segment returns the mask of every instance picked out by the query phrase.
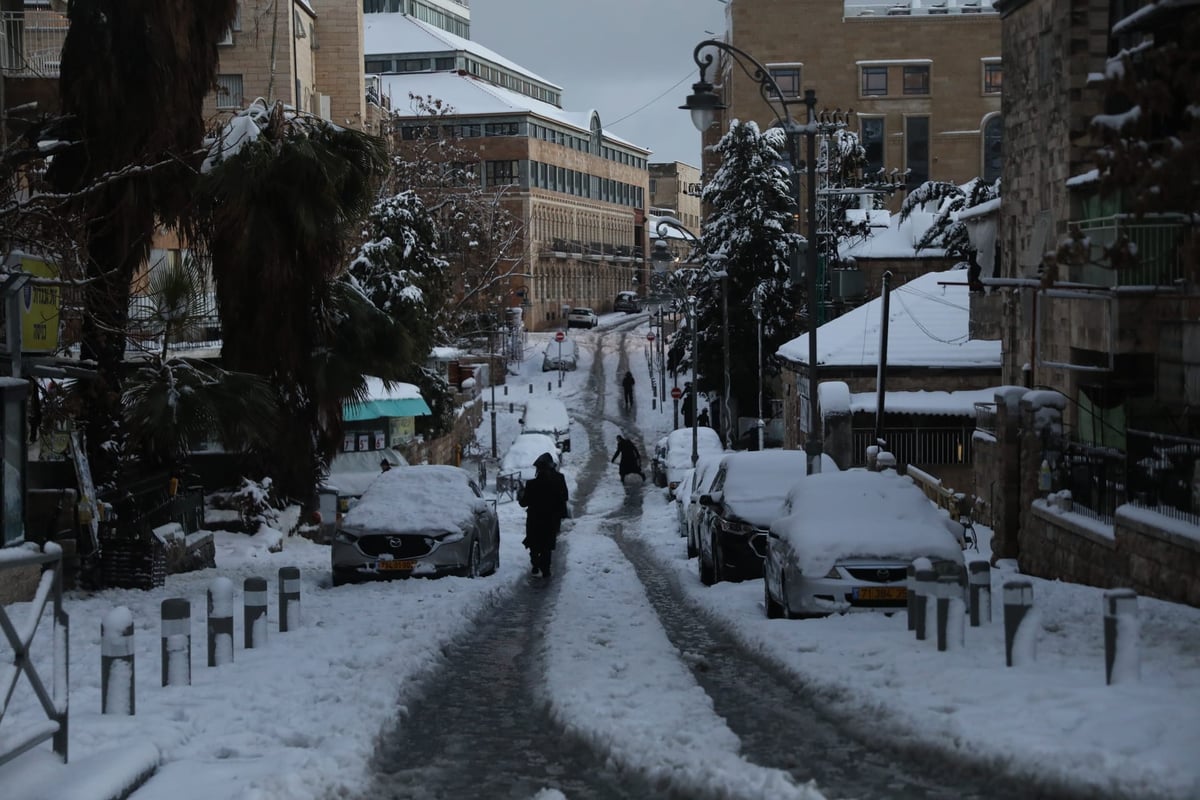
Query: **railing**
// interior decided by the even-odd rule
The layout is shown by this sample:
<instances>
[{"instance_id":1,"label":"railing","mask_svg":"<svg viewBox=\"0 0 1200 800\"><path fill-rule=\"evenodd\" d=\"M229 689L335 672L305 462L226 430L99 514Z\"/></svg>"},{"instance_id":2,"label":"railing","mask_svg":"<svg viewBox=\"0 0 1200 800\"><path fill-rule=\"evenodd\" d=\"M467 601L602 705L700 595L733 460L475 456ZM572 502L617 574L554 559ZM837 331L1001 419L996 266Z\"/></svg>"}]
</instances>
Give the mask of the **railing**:
<instances>
[{"instance_id":1,"label":"railing","mask_svg":"<svg viewBox=\"0 0 1200 800\"><path fill-rule=\"evenodd\" d=\"M23 547L0 550L0 575L6 570L35 565L45 565L37 589L24 623L17 628L10 619L5 608L0 605L0 629L12 650L12 655L0 661L0 696L4 699L0 709L0 723L2 723L19 677L23 672L44 713L47 721L31 725L11 736L0 736L0 766L49 739L54 751L65 763L68 759L68 730L69 618L62 606L63 564L61 549L48 545L43 553ZM47 690L30 657L30 648L47 603L53 600L53 656L51 664L51 690Z\"/></svg>"},{"instance_id":2,"label":"railing","mask_svg":"<svg viewBox=\"0 0 1200 800\"><path fill-rule=\"evenodd\" d=\"M1101 447L1073 441L1061 442L1061 451L1052 482L1052 489L1056 491L1067 490L1071 493L1071 511L1108 524L1113 524L1116 507L1126 502L1126 463L1124 454L1109 447Z\"/></svg>"},{"instance_id":3,"label":"railing","mask_svg":"<svg viewBox=\"0 0 1200 800\"><path fill-rule=\"evenodd\" d=\"M1153 510L1160 514L1200 526L1200 498L1196 494L1195 486L1197 465L1200 460L1200 440L1129 429L1126 433L1126 458L1128 466L1127 495L1131 504Z\"/></svg>"},{"instance_id":4,"label":"railing","mask_svg":"<svg viewBox=\"0 0 1200 800\"><path fill-rule=\"evenodd\" d=\"M22 11L0 11L0 69L6 77L59 78L61 53L69 23L65 16L47 9L30 8Z\"/></svg>"},{"instance_id":5,"label":"railing","mask_svg":"<svg viewBox=\"0 0 1200 800\"><path fill-rule=\"evenodd\" d=\"M996 420L997 412L995 403L974 402L975 416L975 430L996 436L997 432Z\"/></svg>"},{"instance_id":6,"label":"railing","mask_svg":"<svg viewBox=\"0 0 1200 800\"><path fill-rule=\"evenodd\" d=\"M1149 215L1139 218L1128 215L1116 215L1074 222L1089 244L1088 263L1070 267L1070 281L1107 287L1128 286L1178 286L1184 277L1179 245L1184 231L1184 221L1177 215ZM1118 244L1126 245L1118 249L1125 254L1115 258L1104 251Z\"/></svg>"},{"instance_id":7,"label":"railing","mask_svg":"<svg viewBox=\"0 0 1200 800\"><path fill-rule=\"evenodd\" d=\"M885 428L882 437L886 443L886 449L894 454L898 464L913 464L921 466L938 465L970 464L972 459L972 439L973 429L964 428ZM852 433L852 466L866 466L866 449L876 443L874 431L869 429L854 429Z\"/></svg>"}]
</instances>

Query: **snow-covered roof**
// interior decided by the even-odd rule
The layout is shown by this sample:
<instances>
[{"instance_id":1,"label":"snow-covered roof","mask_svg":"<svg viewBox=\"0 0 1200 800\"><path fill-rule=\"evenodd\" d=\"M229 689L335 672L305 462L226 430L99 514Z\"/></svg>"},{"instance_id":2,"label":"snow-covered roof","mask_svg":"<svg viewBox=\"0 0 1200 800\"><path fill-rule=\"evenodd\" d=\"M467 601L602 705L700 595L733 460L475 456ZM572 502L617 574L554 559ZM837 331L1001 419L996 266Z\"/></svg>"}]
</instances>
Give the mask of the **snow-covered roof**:
<instances>
[{"instance_id":1,"label":"snow-covered roof","mask_svg":"<svg viewBox=\"0 0 1200 800\"><path fill-rule=\"evenodd\" d=\"M469 528L474 522L476 496L470 487L471 475L458 467L439 465L413 465L393 468L377 477L343 519L343 528L403 533L408 532L451 533Z\"/></svg>"},{"instance_id":2,"label":"snow-covered roof","mask_svg":"<svg viewBox=\"0 0 1200 800\"><path fill-rule=\"evenodd\" d=\"M461 51L521 74L529 78L561 91L561 87L482 45L420 21L409 15L391 12L363 14L364 40L364 54L367 59L378 56Z\"/></svg>"},{"instance_id":3,"label":"snow-covered roof","mask_svg":"<svg viewBox=\"0 0 1200 800\"><path fill-rule=\"evenodd\" d=\"M348 403L344 406L343 415L345 421L357 421L390 417L424 416L433 413L422 397L418 387L410 383L394 382L388 387L382 379L366 375L367 399L364 403Z\"/></svg>"},{"instance_id":4,"label":"snow-covered roof","mask_svg":"<svg viewBox=\"0 0 1200 800\"><path fill-rule=\"evenodd\" d=\"M796 511L772 521L771 530L789 543L802 573L806 575L824 575L842 558L883 558L907 561L920 557L963 561L962 549L950 525L958 525L931 503L910 478L890 472L849 470L810 476L795 483L787 498L786 511Z\"/></svg>"},{"instance_id":5,"label":"snow-covered roof","mask_svg":"<svg viewBox=\"0 0 1200 800\"><path fill-rule=\"evenodd\" d=\"M870 220L871 234L865 239L851 239L839 248L840 257L888 259L943 257L946 252L941 248L925 248L919 251L914 247L932 224L935 217L933 213L920 210L913 211L902 223L899 215L880 210L867 211L854 209L847 211L847 218L851 221Z\"/></svg>"},{"instance_id":6,"label":"snow-covered roof","mask_svg":"<svg viewBox=\"0 0 1200 800\"><path fill-rule=\"evenodd\" d=\"M887 358L888 366L919 366L949 368L999 368L1001 361L1001 341L969 339L969 298L965 269L924 274L891 290ZM882 298L876 298L820 326L817 332L818 364L824 366L853 367L878 365ZM808 333L783 344L776 352L779 357L797 364L808 364ZM942 281L960 285L939 285Z\"/></svg>"},{"instance_id":7,"label":"snow-covered roof","mask_svg":"<svg viewBox=\"0 0 1200 800\"><path fill-rule=\"evenodd\" d=\"M974 416L976 403L994 403L998 387L976 390L946 391L885 391L885 413L917 414L950 416ZM874 412L877 407L877 392L850 394L850 412ZM828 383L823 383L821 389L825 389ZM821 400L826 396L822 393Z\"/></svg>"}]
</instances>

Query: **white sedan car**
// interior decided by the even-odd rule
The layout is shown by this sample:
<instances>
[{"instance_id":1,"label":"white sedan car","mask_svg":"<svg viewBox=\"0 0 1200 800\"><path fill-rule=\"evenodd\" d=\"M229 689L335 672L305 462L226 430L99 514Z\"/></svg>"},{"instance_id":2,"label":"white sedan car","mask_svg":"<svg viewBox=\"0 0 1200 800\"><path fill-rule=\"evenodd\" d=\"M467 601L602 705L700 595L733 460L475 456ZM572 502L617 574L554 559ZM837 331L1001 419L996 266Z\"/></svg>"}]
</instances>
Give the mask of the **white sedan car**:
<instances>
[{"instance_id":1,"label":"white sedan car","mask_svg":"<svg viewBox=\"0 0 1200 800\"><path fill-rule=\"evenodd\" d=\"M584 307L575 307L570 310L567 317L567 326L572 327L595 328L598 324L598 317L593 309Z\"/></svg>"},{"instance_id":2,"label":"white sedan car","mask_svg":"<svg viewBox=\"0 0 1200 800\"><path fill-rule=\"evenodd\" d=\"M560 453L553 438L548 435L540 433L525 433L518 436L503 457L496 478L496 492L516 490L520 483L532 479L535 475L534 461L544 453L548 453L553 457L556 467L561 463Z\"/></svg>"},{"instance_id":3,"label":"white sedan car","mask_svg":"<svg viewBox=\"0 0 1200 800\"><path fill-rule=\"evenodd\" d=\"M915 558L929 558L939 575L958 575L964 563L960 538L963 527L930 502L910 478L889 471L877 472L856 469L808 476L796 483L789 494L783 515L771 524L764 566L765 609L768 617L805 617L878 609L892 612L905 606L907 567Z\"/></svg>"}]
</instances>

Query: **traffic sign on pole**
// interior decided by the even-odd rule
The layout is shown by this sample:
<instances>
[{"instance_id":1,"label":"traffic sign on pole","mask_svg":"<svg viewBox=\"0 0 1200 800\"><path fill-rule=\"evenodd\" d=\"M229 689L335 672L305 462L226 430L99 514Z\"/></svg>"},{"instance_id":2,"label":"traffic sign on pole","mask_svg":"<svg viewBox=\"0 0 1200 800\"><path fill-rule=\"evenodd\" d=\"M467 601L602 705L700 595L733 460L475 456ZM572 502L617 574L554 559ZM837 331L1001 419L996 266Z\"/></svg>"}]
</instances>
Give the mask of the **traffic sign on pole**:
<instances>
[{"instance_id":1,"label":"traffic sign on pole","mask_svg":"<svg viewBox=\"0 0 1200 800\"><path fill-rule=\"evenodd\" d=\"M561 343L565 338L565 334L562 330L555 332L555 341Z\"/></svg>"},{"instance_id":2,"label":"traffic sign on pole","mask_svg":"<svg viewBox=\"0 0 1200 800\"><path fill-rule=\"evenodd\" d=\"M655 334L652 332L648 332L647 335L647 341L652 342L655 340Z\"/></svg>"},{"instance_id":3,"label":"traffic sign on pole","mask_svg":"<svg viewBox=\"0 0 1200 800\"><path fill-rule=\"evenodd\" d=\"M673 400L679 400L682 396L682 390L677 385L671 389L670 393Z\"/></svg>"}]
</instances>

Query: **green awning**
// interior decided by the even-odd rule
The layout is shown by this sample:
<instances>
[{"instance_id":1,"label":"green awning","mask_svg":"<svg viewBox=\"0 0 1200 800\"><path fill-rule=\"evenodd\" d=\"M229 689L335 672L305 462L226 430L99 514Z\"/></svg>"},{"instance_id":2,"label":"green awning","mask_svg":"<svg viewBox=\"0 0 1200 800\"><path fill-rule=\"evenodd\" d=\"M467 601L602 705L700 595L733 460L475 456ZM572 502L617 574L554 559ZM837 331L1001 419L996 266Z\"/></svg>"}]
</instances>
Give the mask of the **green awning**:
<instances>
[{"instance_id":1,"label":"green awning","mask_svg":"<svg viewBox=\"0 0 1200 800\"><path fill-rule=\"evenodd\" d=\"M430 415L432 411L423 398L415 398L371 400L365 403L349 404L344 405L343 417L344 421L349 422L395 417L410 417Z\"/></svg>"}]
</instances>

